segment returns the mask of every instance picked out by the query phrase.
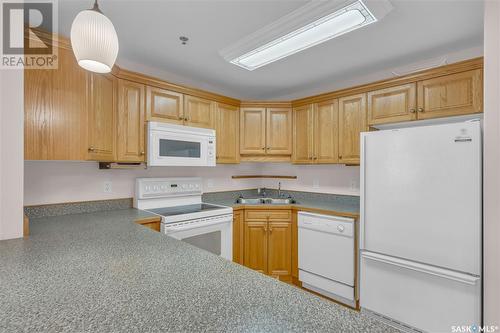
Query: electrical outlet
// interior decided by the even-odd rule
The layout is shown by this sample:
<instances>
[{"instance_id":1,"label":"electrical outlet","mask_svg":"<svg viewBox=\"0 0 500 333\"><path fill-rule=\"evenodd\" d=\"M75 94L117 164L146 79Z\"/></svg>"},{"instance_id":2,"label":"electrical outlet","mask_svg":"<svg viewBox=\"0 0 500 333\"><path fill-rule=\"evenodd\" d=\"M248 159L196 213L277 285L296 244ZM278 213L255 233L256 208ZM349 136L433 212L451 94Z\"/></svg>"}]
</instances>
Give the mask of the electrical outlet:
<instances>
[{"instance_id":1,"label":"electrical outlet","mask_svg":"<svg viewBox=\"0 0 500 333\"><path fill-rule=\"evenodd\" d=\"M103 185L103 189L104 193L111 193L112 191L112 182L110 181L105 181Z\"/></svg>"},{"instance_id":2,"label":"electrical outlet","mask_svg":"<svg viewBox=\"0 0 500 333\"><path fill-rule=\"evenodd\" d=\"M356 180L351 180L350 182L350 186L351 190L355 190L358 189L358 185Z\"/></svg>"},{"instance_id":3,"label":"electrical outlet","mask_svg":"<svg viewBox=\"0 0 500 333\"><path fill-rule=\"evenodd\" d=\"M320 188L320 183L319 179L313 179L313 188Z\"/></svg>"},{"instance_id":4,"label":"electrical outlet","mask_svg":"<svg viewBox=\"0 0 500 333\"><path fill-rule=\"evenodd\" d=\"M214 186L214 180L212 179L208 179L207 182L207 188L213 188Z\"/></svg>"}]
</instances>

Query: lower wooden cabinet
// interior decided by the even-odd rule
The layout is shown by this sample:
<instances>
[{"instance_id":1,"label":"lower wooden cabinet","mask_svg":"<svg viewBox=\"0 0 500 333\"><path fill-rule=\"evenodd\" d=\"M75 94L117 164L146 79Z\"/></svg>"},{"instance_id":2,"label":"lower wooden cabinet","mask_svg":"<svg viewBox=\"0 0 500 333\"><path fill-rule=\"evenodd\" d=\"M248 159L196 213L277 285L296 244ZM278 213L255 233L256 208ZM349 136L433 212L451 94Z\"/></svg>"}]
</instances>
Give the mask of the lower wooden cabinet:
<instances>
[{"instance_id":1,"label":"lower wooden cabinet","mask_svg":"<svg viewBox=\"0 0 500 333\"><path fill-rule=\"evenodd\" d=\"M233 212L233 240L232 238L233 244L233 261L239 264L243 264L243 236L244 226L243 213L238 210Z\"/></svg>"},{"instance_id":2,"label":"lower wooden cabinet","mask_svg":"<svg viewBox=\"0 0 500 333\"><path fill-rule=\"evenodd\" d=\"M155 231L160 232L161 228L161 219L153 218L151 219L139 220L135 222L143 226Z\"/></svg>"},{"instance_id":3,"label":"lower wooden cabinet","mask_svg":"<svg viewBox=\"0 0 500 333\"><path fill-rule=\"evenodd\" d=\"M292 278L292 233L291 210L246 210L245 214L243 234L243 263L245 266L278 279L285 282L291 282ZM233 236L236 235L233 228Z\"/></svg>"}]
</instances>

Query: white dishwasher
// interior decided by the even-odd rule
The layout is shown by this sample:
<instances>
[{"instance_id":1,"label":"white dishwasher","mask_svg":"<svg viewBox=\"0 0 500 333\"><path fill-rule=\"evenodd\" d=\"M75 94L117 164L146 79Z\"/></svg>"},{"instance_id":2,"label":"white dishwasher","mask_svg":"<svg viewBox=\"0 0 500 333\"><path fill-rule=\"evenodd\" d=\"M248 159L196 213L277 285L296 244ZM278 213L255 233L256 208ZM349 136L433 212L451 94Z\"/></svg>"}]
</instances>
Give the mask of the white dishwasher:
<instances>
[{"instance_id":1,"label":"white dishwasher","mask_svg":"<svg viewBox=\"0 0 500 333\"><path fill-rule=\"evenodd\" d=\"M355 307L354 279L355 251L354 241L355 237L354 219L335 216L324 215L305 212L298 212L298 256L299 278L303 287Z\"/></svg>"}]
</instances>

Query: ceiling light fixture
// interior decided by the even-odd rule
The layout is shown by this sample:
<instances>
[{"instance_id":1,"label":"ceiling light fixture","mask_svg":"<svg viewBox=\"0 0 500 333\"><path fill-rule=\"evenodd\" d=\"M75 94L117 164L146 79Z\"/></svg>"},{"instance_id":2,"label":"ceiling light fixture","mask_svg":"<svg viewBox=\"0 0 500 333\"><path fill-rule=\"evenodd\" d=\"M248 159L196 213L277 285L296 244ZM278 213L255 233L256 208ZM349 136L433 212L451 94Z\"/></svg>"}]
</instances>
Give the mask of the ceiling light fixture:
<instances>
[{"instance_id":1,"label":"ceiling light fixture","mask_svg":"<svg viewBox=\"0 0 500 333\"><path fill-rule=\"evenodd\" d=\"M81 11L75 18L72 24L71 31L71 42L72 48L79 65L83 68L90 71L100 73L107 73L111 71L117 57L119 47L117 35L114 27L111 21L100 10L98 6L97 0L95 0L93 8Z\"/></svg>"},{"instance_id":2,"label":"ceiling light fixture","mask_svg":"<svg viewBox=\"0 0 500 333\"><path fill-rule=\"evenodd\" d=\"M318 19L291 32L273 40L242 55L232 59L230 62L250 71L291 55L339 36L377 21L377 19L370 11L361 0L358 0L346 6Z\"/></svg>"}]
</instances>

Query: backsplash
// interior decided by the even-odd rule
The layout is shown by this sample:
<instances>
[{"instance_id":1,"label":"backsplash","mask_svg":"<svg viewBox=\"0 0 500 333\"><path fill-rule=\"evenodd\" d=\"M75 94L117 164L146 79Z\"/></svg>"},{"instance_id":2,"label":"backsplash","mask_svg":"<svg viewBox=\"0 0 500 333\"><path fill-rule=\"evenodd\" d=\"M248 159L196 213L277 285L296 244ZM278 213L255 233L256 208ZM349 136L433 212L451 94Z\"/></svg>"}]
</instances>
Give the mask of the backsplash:
<instances>
[{"instance_id":1,"label":"backsplash","mask_svg":"<svg viewBox=\"0 0 500 333\"><path fill-rule=\"evenodd\" d=\"M46 161L24 161L24 206L60 203L129 198L134 197L135 177L203 177L203 189L205 193L211 192L228 191L262 187L277 188L280 181L284 190L312 192L348 195L359 195L359 167L336 165L313 165L309 166L293 165L286 163L245 163L234 165L218 165L214 167L162 167L138 170L99 170L96 162ZM291 175L298 176L295 180L267 179L232 179L231 175L258 175L260 174ZM110 191L105 192L106 182L111 184Z\"/></svg>"}]
</instances>

